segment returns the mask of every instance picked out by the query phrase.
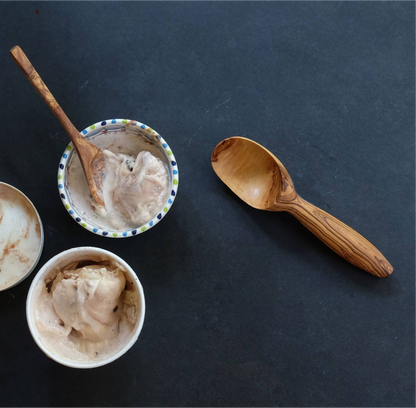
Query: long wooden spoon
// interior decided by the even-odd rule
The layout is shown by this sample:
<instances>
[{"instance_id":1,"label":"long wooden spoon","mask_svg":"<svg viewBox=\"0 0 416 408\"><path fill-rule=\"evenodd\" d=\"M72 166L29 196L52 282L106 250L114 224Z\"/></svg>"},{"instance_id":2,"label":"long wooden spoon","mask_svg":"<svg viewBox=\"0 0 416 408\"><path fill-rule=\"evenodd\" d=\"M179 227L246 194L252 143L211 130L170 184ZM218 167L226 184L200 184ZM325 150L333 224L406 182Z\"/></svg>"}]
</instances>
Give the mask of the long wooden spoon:
<instances>
[{"instance_id":1,"label":"long wooden spoon","mask_svg":"<svg viewBox=\"0 0 416 408\"><path fill-rule=\"evenodd\" d=\"M68 134L79 156L87 181L89 188L94 199L99 205L104 206L104 201L102 195L102 186L105 169L105 161L102 150L98 148L86 139L79 133L57 102L27 57L18 45L9 50L12 57L16 63L44 100L63 126Z\"/></svg>"},{"instance_id":2,"label":"long wooden spoon","mask_svg":"<svg viewBox=\"0 0 416 408\"><path fill-rule=\"evenodd\" d=\"M211 161L214 170L221 180L239 197L248 204L257 209L272 211L286 211L293 215L307 228L330 248L338 254L356 266L376 276L384 278L392 274L393 268L384 256L368 241L358 233L348 226L329 214L304 200L296 193L293 183L287 171L281 162L269 151L257 143L249 139L241 137L232 137L219 143L212 153Z\"/></svg>"}]
</instances>

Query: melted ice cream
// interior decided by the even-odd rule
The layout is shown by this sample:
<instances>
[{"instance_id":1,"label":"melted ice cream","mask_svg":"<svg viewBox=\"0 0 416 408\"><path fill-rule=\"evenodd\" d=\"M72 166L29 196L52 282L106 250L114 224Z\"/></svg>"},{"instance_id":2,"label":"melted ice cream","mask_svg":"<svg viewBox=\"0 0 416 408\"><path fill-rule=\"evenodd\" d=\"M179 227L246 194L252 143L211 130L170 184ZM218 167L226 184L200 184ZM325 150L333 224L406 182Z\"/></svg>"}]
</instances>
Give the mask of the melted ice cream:
<instances>
[{"instance_id":1,"label":"melted ice cream","mask_svg":"<svg viewBox=\"0 0 416 408\"><path fill-rule=\"evenodd\" d=\"M0 291L13 286L23 279L32 268L39 258L42 247L42 229L41 224L35 209L25 196L21 192L6 184L0 182Z\"/></svg>"}]
</instances>

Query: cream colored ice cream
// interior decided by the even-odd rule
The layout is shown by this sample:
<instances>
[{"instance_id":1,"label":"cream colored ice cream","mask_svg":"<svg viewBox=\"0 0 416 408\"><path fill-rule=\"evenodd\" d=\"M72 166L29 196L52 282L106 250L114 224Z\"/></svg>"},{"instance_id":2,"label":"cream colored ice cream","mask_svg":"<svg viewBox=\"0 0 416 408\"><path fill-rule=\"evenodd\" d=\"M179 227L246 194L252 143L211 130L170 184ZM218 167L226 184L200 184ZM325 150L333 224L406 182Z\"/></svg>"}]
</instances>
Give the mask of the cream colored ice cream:
<instances>
[{"instance_id":1,"label":"cream colored ice cream","mask_svg":"<svg viewBox=\"0 0 416 408\"><path fill-rule=\"evenodd\" d=\"M106 166L106 174L103 185L103 193L105 208L92 204L97 214L107 219L114 228L120 229L128 227L136 227L145 224L157 215L167 198L169 185L168 174L161 160L155 157L148 151L141 151L136 158L122 153L115 154L108 150L104 150L104 154Z\"/></svg>"},{"instance_id":2,"label":"cream colored ice cream","mask_svg":"<svg viewBox=\"0 0 416 408\"><path fill-rule=\"evenodd\" d=\"M43 246L43 233L40 218L31 202L20 191L5 183L0 183L0 291L10 288L21 281L35 266L40 256Z\"/></svg>"},{"instance_id":3,"label":"cream colored ice cream","mask_svg":"<svg viewBox=\"0 0 416 408\"><path fill-rule=\"evenodd\" d=\"M105 208L98 206L93 199L89 190L81 164L76 153L67 168L67 182L71 200L74 206L82 215L86 219L99 227L120 230L131 228L136 228L148 222L160 212L168 198L169 190L169 177L162 153L155 144L141 137L136 133L129 131L110 131L91 138L92 142L104 151L106 164L106 173L103 185L103 193Z\"/></svg>"},{"instance_id":4,"label":"cream colored ice cream","mask_svg":"<svg viewBox=\"0 0 416 408\"><path fill-rule=\"evenodd\" d=\"M85 266L74 264L57 273L55 277L48 277L43 288L35 303L35 320L43 343L50 351L64 358L80 361L100 359L113 352L123 344L133 329L138 317L139 298L136 292L126 279L125 275L119 267L107 263L107 265L93 265Z\"/></svg>"}]
</instances>

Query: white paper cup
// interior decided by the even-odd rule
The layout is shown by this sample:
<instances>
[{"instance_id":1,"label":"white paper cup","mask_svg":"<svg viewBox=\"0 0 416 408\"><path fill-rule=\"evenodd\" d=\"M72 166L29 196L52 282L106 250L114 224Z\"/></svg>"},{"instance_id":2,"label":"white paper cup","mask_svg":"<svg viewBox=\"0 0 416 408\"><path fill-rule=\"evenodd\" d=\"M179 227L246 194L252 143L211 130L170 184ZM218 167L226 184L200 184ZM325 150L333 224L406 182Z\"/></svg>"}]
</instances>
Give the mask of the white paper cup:
<instances>
[{"instance_id":1,"label":"white paper cup","mask_svg":"<svg viewBox=\"0 0 416 408\"><path fill-rule=\"evenodd\" d=\"M40 270L35 277L29 290L26 305L26 312L29 329L36 343L43 352L50 358L63 365L70 367L83 369L99 367L111 363L127 352L134 344L137 340L143 327L145 312L145 300L142 286L138 278L133 270L126 262L116 255L104 249L93 247L77 247L60 253L48 261ZM111 354L105 356L98 360L86 361L79 361L66 358L56 354L44 345L35 320L35 309L34 302L40 294L45 284L44 280L49 275L68 265L70 263L80 261L87 261L92 259L99 259L100 261L111 260L116 262L122 269L139 295L139 303L140 307L137 320L131 334L125 342Z\"/></svg>"}]
</instances>

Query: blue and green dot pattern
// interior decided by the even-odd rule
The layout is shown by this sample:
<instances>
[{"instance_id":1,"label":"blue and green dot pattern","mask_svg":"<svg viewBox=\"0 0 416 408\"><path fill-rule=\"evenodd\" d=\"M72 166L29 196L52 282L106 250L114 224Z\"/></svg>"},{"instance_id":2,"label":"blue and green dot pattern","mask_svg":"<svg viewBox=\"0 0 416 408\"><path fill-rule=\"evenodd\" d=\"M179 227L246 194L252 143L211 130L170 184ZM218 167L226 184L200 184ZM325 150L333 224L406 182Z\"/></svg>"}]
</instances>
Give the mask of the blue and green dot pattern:
<instances>
[{"instance_id":1,"label":"blue and green dot pattern","mask_svg":"<svg viewBox=\"0 0 416 408\"><path fill-rule=\"evenodd\" d=\"M146 137L150 136L159 146L162 149L169 164L170 177L171 181L171 191L168 199L160 212L147 224L135 229L131 229L124 231L103 230L86 220L73 206L67 191L66 181L66 166L70 163L74 149L72 143L67 146L63 155L62 155L58 170L58 187L60 196L65 208L74 220L87 230L98 235L111 238L123 238L138 235L148 230L155 225L167 214L175 199L177 192L179 181L179 176L177 163L172 151L163 138L155 131L146 125L139 122L126 119L109 119L94 124L80 132L82 136L87 137L94 136L107 129L124 129L127 124L140 127L141 131L146 132Z\"/></svg>"}]
</instances>

